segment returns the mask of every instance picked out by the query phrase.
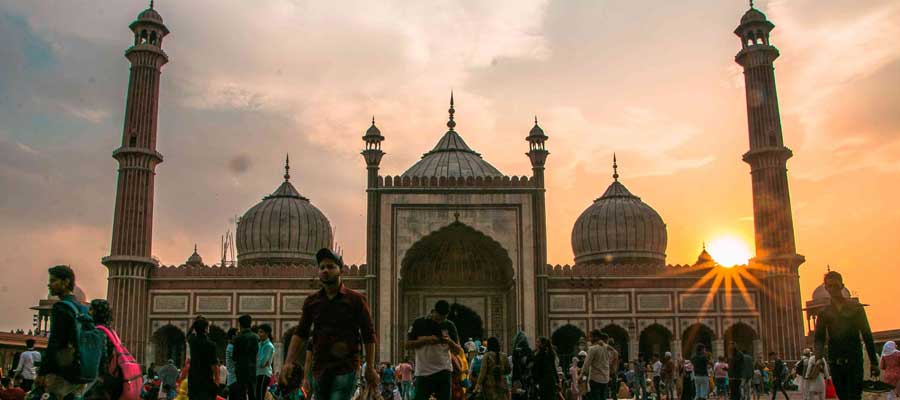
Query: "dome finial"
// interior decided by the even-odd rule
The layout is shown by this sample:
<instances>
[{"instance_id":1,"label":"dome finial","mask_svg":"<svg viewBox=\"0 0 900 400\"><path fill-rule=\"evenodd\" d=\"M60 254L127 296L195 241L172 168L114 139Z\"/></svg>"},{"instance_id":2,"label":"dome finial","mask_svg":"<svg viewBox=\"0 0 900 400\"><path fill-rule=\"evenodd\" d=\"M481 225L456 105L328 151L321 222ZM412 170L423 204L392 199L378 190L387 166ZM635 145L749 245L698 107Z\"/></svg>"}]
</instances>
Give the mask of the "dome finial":
<instances>
[{"instance_id":1,"label":"dome finial","mask_svg":"<svg viewBox=\"0 0 900 400\"><path fill-rule=\"evenodd\" d=\"M534 122L536 126L538 124L538 120L536 114L534 117Z\"/></svg>"},{"instance_id":2,"label":"dome finial","mask_svg":"<svg viewBox=\"0 0 900 400\"><path fill-rule=\"evenodd\" d=\"M194 253L197 253L198 248L196 242L194 248Z\"/></svg>"},{"instance_id":3,"label":"dome finial","mask_svg":"<svg viewBox=\"0 0 900 400\"><path fill-rule=\"evenodd\" d=\"M618 169L617 162L617 161L615 153L614 152L613 162L613 166L614 172L613 177L616 182L618 182L618 179L619 175L617 172L617 167Z\"/></svg>"},{"instance_id":4,"label":"dome finial","mask_svg":"<svg viewBox=\"0 0 900 400\"><path fill-rule=\"evenodd\" d=\"M754 8L754 1L752 0L749 1L750 7L750 8Z\"/></svg>"},{"instance_id":5,"label":"dome finial","mask_svg":"<svg viewBox=\"0 0 900 400\"><path fill-rule=\"evenodd\" d=\"M150 9L154 9L154 0L150 0L149 7Z\"/></svg>"},{"instance_id":6,"label":"dome finial","mask_svg":"<svg viewBox=\"0 0 900 400\"><path fill-rule=\"evenodd\" d=\"M289 181L290 177L289 170L290 170L289 161L289 154L286 154L285 168L285 172L284 177L285 181Z\"/></svg>"},{"instance_id":7,"label":"dome finial","mask_svg":"<svg viewBox=\"0 0 900 400\"><path fill-rule=\"evenodd\" d=\"M372 124L374 127L375 123L375 117L373 114L372 119Z\"/></svg>"},{"instance_id":8,"label":"dome finial","mask_svg":"<svg viewBox=\"0 0 900 400\"><path fill-rule=\"evenodd\" d=\"M706 245L705 241L703 241L702 246L702 250L705 251L706 251Z\"/></svg>"},{"instance_id":9,"label":"dome finial","mask_svg":"<svg viewBox=\"0 0 900 400\"><path fill-rule=\"evenodd\" d=\"M447 125L450 130L454 130L454 128L456 124L454 120L454 115L455 111L454 106L454 99L453 92L451 89L450 107L448 111L449 115L449 119L447 123Z\"/></svg>"}]
</instances>

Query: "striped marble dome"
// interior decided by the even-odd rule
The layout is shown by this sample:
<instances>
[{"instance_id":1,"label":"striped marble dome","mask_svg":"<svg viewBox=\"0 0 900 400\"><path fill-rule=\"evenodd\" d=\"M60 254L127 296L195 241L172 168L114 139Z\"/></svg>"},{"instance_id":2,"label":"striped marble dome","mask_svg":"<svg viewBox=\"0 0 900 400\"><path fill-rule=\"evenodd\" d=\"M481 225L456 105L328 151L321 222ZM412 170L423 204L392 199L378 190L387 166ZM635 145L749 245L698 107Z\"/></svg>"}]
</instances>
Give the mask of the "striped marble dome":
<instances>
[{"instance_id":1,"label":"striped marble dome","mask_svg":"<svg viewBox=\"0 0 900 400\"><path fill-rule=\"evenodd\" d=\"M599 198L581 214L574 224L571 240L576 263L664 263L667 240L666 226L659 214L651 207L634 195L616 179Z\"/></svg>"},{"instance_id":2,"label":"striped marble dome","mask_svg":"<svg viewBox=\"0 0 900 400\"><path fill-rule=\"evenodd\" d=\"M286 173L285 180L276 191L248 210L239 220L235 239L237 248L239 264L268 264L285 263L306 264L315 263L315 254L319 249L332 246L333 238L333 231L329 221L324 214L297 191L289 180L290 175Z\"/></svg>"}]
</instances>

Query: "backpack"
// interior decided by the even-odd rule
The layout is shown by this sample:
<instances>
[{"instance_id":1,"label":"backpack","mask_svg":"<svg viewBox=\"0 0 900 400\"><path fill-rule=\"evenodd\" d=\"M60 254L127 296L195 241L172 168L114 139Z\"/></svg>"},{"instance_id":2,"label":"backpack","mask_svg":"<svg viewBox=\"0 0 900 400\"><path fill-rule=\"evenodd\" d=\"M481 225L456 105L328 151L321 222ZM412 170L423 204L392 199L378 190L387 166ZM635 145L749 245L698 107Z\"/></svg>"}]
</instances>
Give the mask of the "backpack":
<instances>
[{"instance_id":1,"label":"backpack","mask_svg":"<svg viewBox=\"0 0 900 400\"><path fill-rule=\"evenodd\" d=\"M123 389L120 399L125 400L135 400L140 399L142 380L142 373L140 365L136 362L134 358L121 342L116 333L104 326L98 324L97 328L105 334L114 348L114 352L107 367L110 374L114 376L117 368L123 381Z\"/></svg>"},{"instance_id":2,"label":"backpack","mask_svg":"<svg viewBox=\"0 0 900 400\"><path fill-rule=\"evenodd\" d=\"M74 322L76 334L76 340L75 347L76 353L75 362L78 368L79 372L76 383L86 383L93 382L98 376L100 366L100 362L105 352L106 335L95 327L92 317L79 306L69 301L62 301L60 302L67 305L74 311Z\"/></svg>"}]
</instances>

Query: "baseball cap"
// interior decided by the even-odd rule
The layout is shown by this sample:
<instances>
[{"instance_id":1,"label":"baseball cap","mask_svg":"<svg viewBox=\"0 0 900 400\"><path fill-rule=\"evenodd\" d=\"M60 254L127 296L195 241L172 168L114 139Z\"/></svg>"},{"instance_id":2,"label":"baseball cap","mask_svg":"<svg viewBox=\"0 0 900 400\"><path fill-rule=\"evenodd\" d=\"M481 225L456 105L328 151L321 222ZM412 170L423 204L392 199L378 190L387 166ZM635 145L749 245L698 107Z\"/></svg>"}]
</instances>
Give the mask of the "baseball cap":
<instances>
[{"instance_id":1,"label":"baseball cap","mask_svg":"<svg viewBox=\"0 0 900 400\"><path fill-rule=\"evenodd\" d=\"M342 258L331 250L327 248L323 248L318 250L315 256L316 258L316 262L319 263L325 259L330 259L335 261L337 265L343 267L343 263Z\"/></svg>"}]
</instances>

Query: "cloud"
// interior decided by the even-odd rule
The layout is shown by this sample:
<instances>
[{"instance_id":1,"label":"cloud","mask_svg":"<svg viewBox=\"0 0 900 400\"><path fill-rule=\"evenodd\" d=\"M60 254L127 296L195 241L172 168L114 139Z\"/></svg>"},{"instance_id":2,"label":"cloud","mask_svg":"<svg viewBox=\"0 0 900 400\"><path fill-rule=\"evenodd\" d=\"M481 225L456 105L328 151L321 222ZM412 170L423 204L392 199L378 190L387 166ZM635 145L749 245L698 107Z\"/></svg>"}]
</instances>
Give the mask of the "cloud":
<instances>
[{"instance_id":1,"label":"cloud","mask_svg":"<svg viewBox=\"0 0 900 400\"><path fill-rule=\"evenodd\" d=\"M687 3L501 1L369 2L235 1L161 2L158 8L172 32L163 43L171 61L161 69L159 147L166 161L157 168L153 253L166 264L182 263L197 242L206 261L216 260L220 235L233 227L233 220L279 186L285 153L291 153L292 183L331 219L349 263L365 261L365 166L358 152L373 113L386 138L382 174L399 174L433 146L445 129L448 91L456 91L458 129L469 144L507 175L531 174L524 139L536 113L550 138L547 172L551 262L572 262L568 238L573 220L610 182L611 153L617 152L623 181L664 215L670 228L670 262L694 260L702 225L736 223L744 230L750 206L748 167L739 161L747 142L742 70L732 62L740 42L732 33L743 10L725 2ZM0 0L0 188L0 216L5 224L0 237L9 249L1 267L39 283L7 288L20 306L45 295L40 276L51 263L70 262L83 268L89 295L103 296L105 272L98 260L108 252L117 167L109 153L120 144L129 66L122 53L132 41L127 26L146 4L113 1L57 2ZM776 64L786 139L797 155L789 164L794 198L823 201L797 211L798 233L804 221L832 221L830 209L865 210L869 206L830 192L851 174L854 190L867 193L900 174L898 74L898 6L889 0L867 2L795 0L760 4L778 26L772 35L783 54ZM823 234L797 237L811 260L834 240ZM0 323L0 329L26 326L31 315L24 311ZM868 213L859 224L874 223L882 233L897 228Z\"/></svg>"}]
</instances>

